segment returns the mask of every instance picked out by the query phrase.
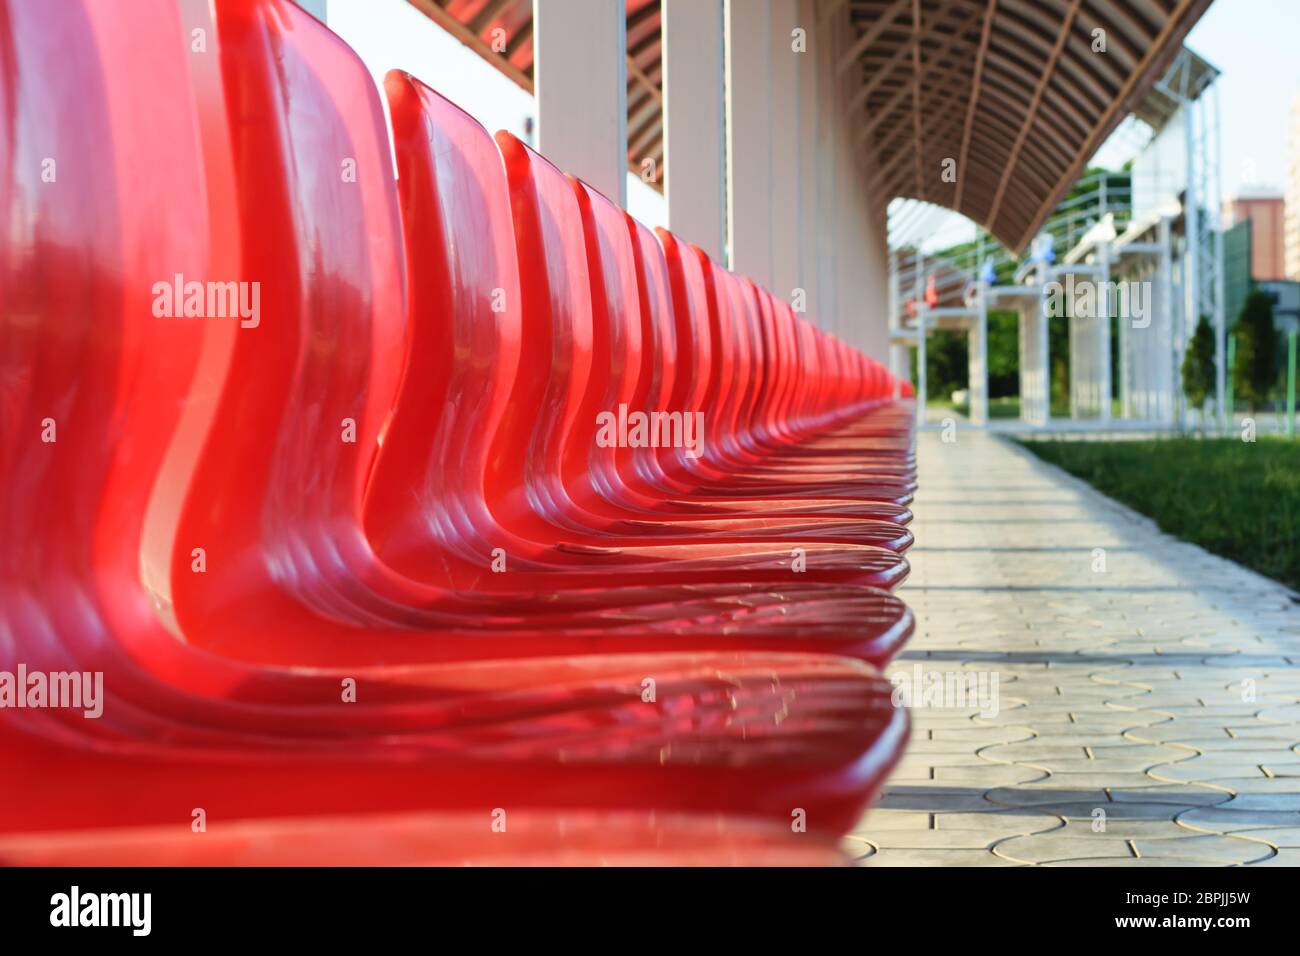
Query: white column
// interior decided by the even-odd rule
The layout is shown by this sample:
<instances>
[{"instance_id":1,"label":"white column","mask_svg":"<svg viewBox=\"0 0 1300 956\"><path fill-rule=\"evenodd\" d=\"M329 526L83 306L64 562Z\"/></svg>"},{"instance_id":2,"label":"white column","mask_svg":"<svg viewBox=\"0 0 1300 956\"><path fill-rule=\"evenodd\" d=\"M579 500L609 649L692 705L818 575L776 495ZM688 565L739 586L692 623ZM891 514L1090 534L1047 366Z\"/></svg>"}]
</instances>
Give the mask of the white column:
<instances>
[{"instance_id":1,"label":"white column","mask_svg":"<svg viewBox=\"0 0 1300 956\"><path fill-rule=\"evenodd\" d=\"M1037 423L1042 426L1046 426L1050 420L1051 374L1049 344L1049 313L1047 297L1040 295L1036 329L1037 364L1039 385ZM1045 264L1041 269L1039 281L1040 285L1046 282L1048 275Z\"/></svg>"},{"instance_id":2,"label":"white column","mask_svg":"<svg viewBox=\"0 0 1300 956\"><path fill-rule=\"evenodd\" d=\"M1020 400L1020 420L1027 424L1032 422L1032 356L1030 318L1031 300L1017 300L1018 336L1018 369Z\"/></svg>"},{"instance_id":3,"label":"white column","mask_svg":"<svg viewBox=\"0 0 1300 956\"><path fill-rule=\"evenodd\" d=\"M1121 404L1121 418L1127 420L1133 418L1132 381L1133 368L1131 336L1128 319L1121 315L1117 322L1119 362L1119 389ZM1128 281L1132 271L1125 271L1122 281ZM1148 302L1148 309L1154 311L1154 303Z\"/></svg>"},{"instance_id":4,"label":"white column","mask_svg":"<svg viewBox=\"0 0 1300 956\"><path fill-rule=\"evenodd\" d=\"M1084 271L1066 274L1063 281L1068 292L1066 296L1070 334L1070 414L1072 419L1109 420L1110 356L1108 274L1108 259L1103 251L1096 262ZM1095 293L1092 297L1093 308L1081 310L1077 307L1079 294L1072 290L1084 282L1091 283Z\"/></svg>"},{"instance_id":5,"label":"white column","mask_svg":"<svg viewBox=\"0 0 1300 956\"><path fill-rule=\"evenodd\" d=\"M1087 386L1087 358L1084 343L1087 338L1086 317L1078 316L1073 302L1066 301L1066 311L1070 354L1068 390L1070 414L1071 419L1078 419L1086 407L1086 399L1083 394ZM1057 280L1064 282L1070 276L1064 275Z\"/></svg>"},{"instance_id":6,"label":"white column","mask_svg":"<svg viewBox=\"0 0 1300 956\"><path fill-rule=\"evenodd\" d=\"M1170 341L1174 367L1180 374L1184 343L1189 339L1197 324L1202 303L1201 288L1202 279L1199 259L1201 202L1205 199L1200 184L1201 171L1197 168L1196 121L1200 113L1193 101L1183 96L1181 109L1185 132L1186 182L1183 205L1184 223L1184 293L1181 320L1170 325ZM1172 420L1181 431L1185 424L1185 397L1182 393L1180 375L1171 384L1169 399Z\"/></svg>"},{"instance_id":7,"label":"white column","mask_svg":"<svg viewBox=\"0 0 1300 956\"><path fill-rule=\"evenodd\" d=\"M1098 297L1099 312L1097 333L1100 365L1098 372L1098 400L1100 404L1100 420L1108 423L1112 417L1112 407L1113 383L1111 353L1111 319L1113 312L1111 293L1111 248L1109 240L1101 240L1098 250L1098 261L1101 293Z\"/></svg>"},{"instance_id":8,"label":"white column","mask_svg":"<svg viewBox=\"0 0 1300 956\"><path fill-rule=\"evenodd\" d=\"M926 281L925 270L925 259L918 249L916 257L916 267L914 272L913 297L916 308L916 323L917 335L916 344L917 366L916 397L917 406L915 410L918 427L923 426L925 422L928 391L927 360L927 306L924 295Z\"/></svg>"},{"instance_id":9,"label":"white column","mask_svg":"<svg viewBox=\"0 0 1300 956\"><path fill-rule=\"evenodd\" d=\"M1048 298L1041 293L1033 297L1023 299L1020 314L1020 344L1021 420L1027 423L1042 426L1047 424L1050 418L1050 371L1048 343ZM1041 265L1036 272L1035 283L1041 290L1046 272Z\"/></svg>"},{"instance_id":10,"label":"white column","mask_svg":"<svg viewBox=\"0 0 1300 956\"><path fill-rule=\"evenodd\" d=\"M887 297L888 271L888 243L886 217L883 212L875 207L859 171L857 212L860 240L867 269L862 272L856 300L852 304L854 320L862 326L858 341L863 351L880 361L884 361L889 351L889 325L887 317L880 312Z\"/></svg>"},{"instance_id":11,"label":"white column","mask_svg":"<svg viewBox=\"0 0 1300 956\"><path fill-rule=\"evenodd\" d=\"M818 26L814 0L799 0L797 14L801 26L807 31L808 53L800 56L797 63L799 92L799 106L797 152L799 189L798 197L799 247L799 287L805 291L808 316L820 326L824 326L825 318L822 313L822 300L818 283L818 268L817 239L819 226L818 209L818 117L820 60L829 55L827 40Z\"/></svg>"},{"instance_id":12,"label":"white column","mask_svg":"<svg viewBox=\"0 0 1300 956\"><path fill-rule=\"evenodd\" d=\"M727 114L728 225L729 267L768 287L772 286L772 169L771 0L726 0Z\"/></svg>"},{"instance_id":13,"label":"white column","mask_svg":"<svg viewBox=\"0 0 1300 956\"><path fill-rule=\"evenodd\" d=\"M619 0L533 0L533 32L539 151L560 169L578 177L620 205L626 208L627 145L626 124L626 25L624 4Z\"/></svg>"},{"instance_id":14,"label":"white column","mask_svg":"<svg viewBox=\"0 0 1300 956\"><path fill-rule=\"evenodd\" d=\"M889 369L899 383L908 380L910 376L909 364L910 350L905 344L895 344L892 340L893 333L902 329L900 279L898 273L898 253L890 251L887 255L888 266L887 317L891 338L888 350ZM893 398L900 397L897 383Z\"/></svg>"},{"instance_id":15,"label":"white column","mask_svg":"<svg viewBox=\"0 0 1300 956\"><path fill-rule=\"evenodd\" d=\"M816 61L819 69L818 120L817 137L813 144L813 156L817 166L816 249L819 325L833 333L840 332L840 317L834 282L836 255L833 227L836 211L834 164L835 120L833 101L836 80L833 43L823 41L824 52ZM819 34L827 32L821 28L819 19Z\"/></svg>"},{"instance_id":16,"label":"white column","mask_svg":"<svg viewBox=\"0 0 1300 956\"><path fill-rule=\"evenodd\" d=\"M988 371L987 354L988 294L987 287L981 283L977 293L978 300L977 305L978 314L971 330L968 346L969 411L972 424L986 426L988 418Z\"/></svg>"},{"instance_id":17,"label":"white column","mask_svg":"<svg viewBox=\"0 0 1300 956\"><path fill-rule=\"evenodd\" d=\"M1213 161L1214 175L1210 178L1212 191L1208 214L1214 217L1215 297L1215 310L1212 320L1214 324L1216 373L1215 378L1215 403L1220 428L1226 430L1229 423L1228 411L1225 407L1226 393L1226 330L1223 246L1223 226L1221 198L1222 172L1222 132L1219 85L1215 83L1210 90L1213 118L1206 133L1213 138ZM1296 157L1292 152L1290 163L1292 183L1294 183ZM1294 110L1291 129L1294 137Z\"/></svg>"},{"instance_id":18,"label":"white column","mask_svg":"<svg viewBox=\"0 0 1300 956\"><path fill-rule=\"evenodd\" d=\"M1167 360L1172 353L1174 341L1173 334L1176 317L1173 274L1172 231L1171 220L1167 216L1161 218L1158 228L1158 240L1160 247L1159 271L1161 300L1159 325L1161 337L1166 337L1170 352L1164 353ZM1172 423L1176 414L1175 403L1170 400L1167 412L1163 408L1164 403L1158 399L1152 415ZM1194 275L1185 269L1181 277L1184 284L1184 295L1193 295L1188 290L1194 281ZM1152 385L1162 390L1164 376L1160 376ZM1152 327L1146 329L1147 337L1151 338ZM1195 258L1189 255L1188 261ZM1171 364L1166 360L1165 365Z\"/></svg>"},{"instance_id":19,"label":"white column","mask_svg":"<svg viewBox=\"0 0 1300 956\"><path fill-rule=\"evenodd\" d=\"M810 54L792 50L792 32L797 26L797 0L771 0L772 13L771 34L771 207L771 273L772 289L779 298L789 301L795 288L801 285L799 255L799 167L798 144L800 119L799 62Z\"/></svg>"},{"instance_id":20,"label":"white column","mask_svg":"<svg viewBox=\"0 0 1300 956\"><path fill-rule=\"evenodd\" d=\"M664 75L665 185L669 228L678 236L701 247L718 263L724 263L726 216L723 0L663 0L662 25Z\"/></svg>"},{"instance_id":21,"label":"white column","mask_svg":"<svg viewBox=\"0 0 1300 956\"><path fill-rule=\"evenodd\" d=\"M846 299L848 266L852 253L850 241L846 235L846 221L852 213L852 190L847 178L844 122L842 104L844 79L832 66L842 54L847 35L847 23L831 18L824 29L829 29L835 39L828 65L829 96L826 105L828 109L830 175L828 195L828 234L831 240L830 279L834 300L833 311L835 333L840 339L851 340L855 332L852 313ZM842 7L839 12L847 15L846 9Z\"/></svg>"}]
</instances>

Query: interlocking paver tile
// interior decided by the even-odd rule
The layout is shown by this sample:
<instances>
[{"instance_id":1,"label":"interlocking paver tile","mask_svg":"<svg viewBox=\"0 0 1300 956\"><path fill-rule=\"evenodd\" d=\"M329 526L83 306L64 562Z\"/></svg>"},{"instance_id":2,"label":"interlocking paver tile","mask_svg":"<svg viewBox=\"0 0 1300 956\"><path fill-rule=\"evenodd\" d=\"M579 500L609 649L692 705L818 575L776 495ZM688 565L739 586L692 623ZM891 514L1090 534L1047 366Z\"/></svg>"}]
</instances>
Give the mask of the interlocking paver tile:
<instances>
[{"instance_id":1,"label":"interlocking paver tile","mask_svg":"<svg viewBox=\"0 0 1300 956\"><path fill-rule=\"evenodd\" d=\"M1235 836L1251 838L1266 842L1275 847L1283 849L1300 849L1300 825L1291 827L1269 827L1234 831Z\"/></svg>"},{"instance_id":2,"label":"interlocking paver tile","mask_svg":"<svg viewBox=\"0 0 1300 956\"><path fill-rule=\"evenodd\" d=\"M1068 835L1058 832L1011 838L999 844L995 851L999 855L1011 860L1028 863L1043 863L1067 859L1080 859L1100 857L1117 858L1140 855L1133 850L1131 841L1124 838L1107 834L1077 835Z\"/></svg>"},{"instance_id":3,"label":"interlocking paver tile","mask_svg":"<svg viewBox=\"0 0 1300 956\"><path fill-rule=\"evenodd\" d=\"M1019 834L1015 829L999 829L991 827L983 830L966 829L962 830L947 829L882 831L871 835L871 839L879 849L962 849L989 850L1000 841Z\"/></svg>"},{"instance_id":4,"label":"interlocking paver tile","mask_svg":"<svg viewBox=\"0 0 1300 956\"><path fill-rule=\"evenodd\" d=\"M1290 827L1300 825L1300 813L1292 811L1280 811L1233 809L1217 806L1192 808L1179 815L1178 822L1186 826L1209 832L1228 833L1264 827Z\"/></svg>"},{"instance_id":5,"label":"interlocking paver tile","mask_svg":"<svg viewBox=\"0 0 1300 956\"><path fill-rule=\"evenodd\" d=\"M937 814L933 817L935 829L972 829L977 830L998 829L1019 835L1025 835L1059 829L1063 826L1063 819L1054 815L1017 809L995 808L978 812L958 812Z\"/></svg>"},{"instance_id":6,"label":"interlocking paver tile","mask_svg":"<svg viewBox=\"0 0 1300 956\"><path fill-rule=\"evenodd\" d=\"M1218 788L1178 784L1163 784L1153 781L1151 786L1124 788L1109 791L1114 802L1122 804L1127 803L1164 804L1176 806L1207 806L1220 804L1231 794Z\"/></svg>"},{"instance_id":7,"label":"interlocking paver tile","mask_svg":"<svg viewBox=\"0 0 1300 956\"><path fill-rule=\"evenodd\" d=\"M984 765L935 768L934 777L936 782L947 782L955 785L996 787L1009 786L1046 780L1050 775L1045 771L1019 765Z\"/></svg>"},{"instance_id":8,"label":"interlocking paver tile","mask_svg":"<svg viewBox=\"0 0 1300 956\"><path fill-rule=\"evenodd\" d=\"M864 832L868 829L872 832L900 829L929 829L932 825L932 814L925 812L883 809L877 808L868 813L858 830Z\"/></svg>"},{"instance_id":9,"label":"interlocking paver tile","mask_svg":"<svg viewBox=\"0 0 1300 956\"><path fill-rule=\"evenodd\" d=\"M1014 861L1003 859L984 849L882 849L862 862L862 866L875 866L879 867L904 866L974 867L979 866L1007 866L1024 865Z\"/></svg>"},{"instance_id":10,"label":"interlocking paver tile","mask_svg":"<svg viewBox=\"0 0 1300 956\"><path fill-rule=\"evenodd\" d=\"M1213 835L1200 836L1188 835L1180 838L1166 839L1138 839L1133 841L1139 856L1149 858L1185 858L1192 857L1232 864L1246 863L1266 859L1273 855L1273 849L1264 843L1232 837Z\"/></svg>"},{"instance_id":11,"label":"interlocking paver tile","mask_svg":"<svg viewBox=\"0 0 1300 956\"><path fill-rule=\"evenodd\" d=\"M956 443L943 444L935 431L918 436L920 487L914 506L913 576L900 592L917 614L916 635L889 672L920 666L927 672L998 675L996 714L968 706L913 710L914 740L878 804L852 838L864 865L1174 865L1300 865L1300 609L1283 587L1162 533L1144 520L996 436L962 430ZM1107 573L1092 573L1092 548L1107 549ZM1097 809L1105 811L1105 831L1093 831Z\"/></svg>"},{"instance_id":12,"label":"interlocking paver tile","mask_svg":"<svg viewBox=\"0 0 1300 956\"><path fill-rule=\"evenodd\" d=\"M1210 867L1223 866L1220 862L1192 857L1180 858L1147 858L1125 857L1123 858L1099 858L1051 861L1041 865L1053 867L1092 867L1161 868L1169 866L1190 867Z\"/></svg>"},{"instance_id":13,"label":"interlocking paver tile","mask_svg":"<svg viewBox=\"0 0 1300 956\"><path fill-rule=\"evenodd\" d=\"M1064 834L1070 836L1098 834L1132 840L1178 838L1194 835L1194 831L1190 831L1176 823L1172 818L1150 819L1131 819L1108 812L1106 817L1100 820L1090 817L1070 817L1065 820Z\"/></svg>"},{"instance_id":14,"label":"interlocking paver tile","mask_svg":"<svg viewBox=\"0 0 1300 956\"><path fill-rule=\"evenodd\" d=\"M1251 866L1278 866L1295 867L1300 866L1300 850L1292 849L1279 849L1275 855L1264 860L1252 863Z\"/></svg>"}]
</instances>

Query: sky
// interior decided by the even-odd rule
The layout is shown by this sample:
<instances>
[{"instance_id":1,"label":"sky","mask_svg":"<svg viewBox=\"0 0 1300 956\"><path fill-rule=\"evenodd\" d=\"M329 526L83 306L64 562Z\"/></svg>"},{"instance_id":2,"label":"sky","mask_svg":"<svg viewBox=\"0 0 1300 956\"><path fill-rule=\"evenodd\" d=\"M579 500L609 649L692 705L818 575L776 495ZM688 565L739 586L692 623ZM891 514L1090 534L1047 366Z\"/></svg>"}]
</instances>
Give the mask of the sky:
<instances>
[{"instance_id":1,"label":"sky","mask_svg":"<svg viewBox=\"0 0 1300 956\"><path fill-rule=\"evenodd\" d=\"M1288 113L1292 100L1300 91L1300 0L1216 0L1190 33L1186 44L1223 72L1218 82L1221 109L1222 179L1224 197L1235 195L1241 186L1266 185L1281 193L1285 186L1286 142Z\"/></svg>"},{"instance_id":2,"label":"sky","mask_svg":"<svg viewBox=\"0 0 1300 956\"><path fill-rule=\"evenodd\" d=\"M1215 0L1188 37L1187 44L1223 72L1218 82L1222 123L1222 193L1232 197L1243 187L1267 186L1280 193L1285 185L1287 119L1292 98L1300 92L1300 0ZM327 22L359 53L380 84L388 68L405 68L476 117L491 131L507 129L522 137L525 119L534 112L532 97L403 0L327 0ZM634 175L628 175L628 207L634 216L649 225L667 225L663 198ZM1131 134L1120 133L1098 153L1100 159L1122 163L1131 147ZM954 216L954 227L970 230L965 220Z\"/></svg>"}]
</instances>

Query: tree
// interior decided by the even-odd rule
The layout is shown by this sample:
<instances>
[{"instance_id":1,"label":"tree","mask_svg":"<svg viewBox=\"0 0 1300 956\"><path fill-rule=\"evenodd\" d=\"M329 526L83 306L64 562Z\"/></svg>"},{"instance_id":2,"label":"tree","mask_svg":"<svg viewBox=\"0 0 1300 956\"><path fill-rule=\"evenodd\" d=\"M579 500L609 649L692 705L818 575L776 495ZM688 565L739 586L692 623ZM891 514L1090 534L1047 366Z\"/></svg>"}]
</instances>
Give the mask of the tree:
<instances>
[{"instance_id":1,"label":"tree","mask_svg":"<svg viewBox=\"0 0 1300 956\"><path fill-rule=\"evenodd\" d=\"M1245 399L1252 414L1263 404L1277 379L1277 337L1274 322L1272 298L1266 293L1256 290L1248 295L1234 329L1236 340L1235 362L1232 371L1235 393Z\"/></svg>"},{"instance_id":2,"label":"tree","mask_svg":"<svg viewBox=\"0 0 1300 956\"><path fill-rule=\"evenodd\" d=\"M1198 409L1203 409L1208 398L1215 389L1215 336L1208 316L1202 314L1199 318L1194 334L1187 348L1181 370L1183 391L1190 405Z\"/></svg>"},{"instance_id":3,"label":"tree","mask_svg":"<svg viewBox=\"0 0 1300 956\"><path fill-rule=\"evenodd\" d=\"M987 355L990 398L1019 395L1019 316L1015 310L990 309L988 315Z\"/></svg>"},{"instance_id":4,"label":"tree","mask_svg":"<svg viewBox=\"0 0 1300 956\"><path fill-rule=\"evenodd\" d=\"M933 332L927 344L927 380L930 399L948 400L954 390L968 387L968 346L966 333L940 329Z\"/></svg>"}]
</instances>

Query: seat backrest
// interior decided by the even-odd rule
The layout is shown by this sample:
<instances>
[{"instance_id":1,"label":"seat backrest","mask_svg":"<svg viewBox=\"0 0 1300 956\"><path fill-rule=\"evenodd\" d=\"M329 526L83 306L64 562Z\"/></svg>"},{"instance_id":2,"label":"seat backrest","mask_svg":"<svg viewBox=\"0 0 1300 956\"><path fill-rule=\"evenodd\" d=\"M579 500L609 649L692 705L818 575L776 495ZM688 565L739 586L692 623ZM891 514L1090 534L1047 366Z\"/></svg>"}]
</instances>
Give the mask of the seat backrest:
<instances>
[{"instance_id":1,"label":"seat backrest","mask_svg":"<svg viewBox=\"0 0 1300 956\"><path fill-rule=\"evenodd\" d=\"M834 406L834 395L836 387L835 373L827 334L815 325L809 324L816 361L818 387L816 408L819 423L823 422Z\"/></svg>"},{"instance_id":2,"label":"seat backrest","mask_svg":"<svg viewBox=\"0 0 1300 956\"><path fill-rule=\"evenodd\" d=\"M778 441L788 440L787 421L788 410L797 384L795 377L795 358L793 351L792 313L787 303L769 294L770 314L768 337L772 359L772 374L773 385L765 402L765 420L771 440Z\"/></svg>"},{"instance_id":3,"label":"seat backrest","mask_svg":"<svg viewBox=\"0 0 1300 956\"><path fill-rule=\"evenodd\" d=\"M774 296L770 296L772 339L778 378L778 387L774 390L768 418L774 439L788 441L792 437L787 425L789 412L797 386L796 367L797 356L794 338L793 312L789 304Z\"/></svg>"},{"instance_id":4,"label":"seat backrest","mask_svg":"<svg viewBox=\"0 0 1300 956\"><path fill-rule=\"evenodd\" d=\"M628 215L636 267L642 331L641 368L629 407L643 412L670 411L682 357L678 344L668 263L660 237ZM622 449L618 457L620 472L628 482L661 486L664 479L663 465L655 448L639 447Z\"/></svg>"},{"instance_id":5,"label":"seat backrest","mask_svg":"<svg viewBox=\"0 0 1300 956\"><path fill-rule=\"evenodd\" d=\"M377 456L405 362L404 274L397 198L384 115L368 69L345 43L299 6L280 0L247 0L213 5L220 83L198 93L205 112L225 118L226 137L205 138L204 150L214 162L230 164L240 245L238 267L218 280L240 282L260 308L254 321L204 320L225 350L224 362L196 397L214 409L179 518L170 594L180 629L211 627L214 621L241 621L248 632L282 626L286 604L307 605L320 614L345 620L367 611L371 596L356 582L371 575L375 560L360 529L364 491ZM206 549L206 573L191 573L190 548Z\"/></svg>"},{"instance_id":6,"label":"seat backrest","mask_svg":"<svg viewBox=\"0 0 1300 956\"><path fill-rule=\"evenodd\" d=\"M740 331L744 324L743 307L735 286L726 270L707 257L702 250L694 249L701 262L707 293L707 332L710 342L710 371L702 405L708 442L707 458L726 460L735 456L734 430L739 384L745 370L747 355Z\"/></svg>"},{"instance_id":7,"label":"seat backrest","mask_svg":"<svg viewBox=\"0 0 1300 956\"><path fill-rule=\"evenodd\" d=\"M706 411L705 430L710 427L706 406L713 366L713 344L709 323L709 296L706 281L706 267L712 267L706 254L684 242L668 231L661 228L656 230L662 245L667 265L677 349L676 376L664 411L687 413ZM682 466L692 467L692 462L675 449L660 449L660 459L669 470Z\"/></svg>"},{"instance_id":8,"label":"seat backrest","mask_svg":"<svg viewBox=\"0 0 1300 956\"><path fill-rule=\"evenodd\" d=\"M365 528L379 555L396 568L412 571L431 545L460 553L493 522L485 504L491 442L505 413L520 363L522 309L512 220L504 167L496 142L477 121L408 73L392 70L385 79L395 144L404 236L412 264L407 274L410 347L406 372L385 439L384 453L371 478L366 497Z\"/></svg>"},{"instance_id":9,"label":"seat backrest","mask_svg":"<svg viewBox=\"0 0 1300 956\"><path fill-rule=\"evenodd\" d=\"M737 413L736 434L738 443L751 455L755 453L763 427L760 417L763 404L767 399L773 386L772 369L767 351L764 333L771 309L765 290L746 277L736 279L747 307L748 323L742 334L748 344L750 352L750 370L741 395Z\"/></svg>"},{"instance_id":10,"label":"seat backrest","mask_svg":"<svg viewBox=\"0 0 1300 956\"><path fill-rule=\"evenodd\" d=\"M627 214L599 192L571 177L582 219L588 265L592 318L592 366L588 386L567 443L564 480L575 500L582 502L595 493L611 499L620 495L619 459L626 457L617 436L618 420L635 409L632 402L644 389L637 388L643 368L643 323L634 242L636 237Z\"/></svg>"},{"instance_id":11,"label":"seat backrest","mask_svg":"<svg viewBox=\"0 0 1300 956\"><path fill-rule=\"evenodd\" d=\"M493 444L488 485L489 504L508 527L523 532L570 513L575 507L562 482L567 455L580 454L570 440L574 428L589 429L594 436L595 422L578 422L591 375L593 339L590 279L581 210L572 184L562 172L508 132L495 135L505 163L520 275L523 352L506 411Z\"/></svg>"},{"instance_id":12,"label":"seat backrest","mask_svg":"<svg viewBox=\"0 0 1300 956\"><path fill-rule=\"evenodd\" d=\"M125 7L95 3L0 0L0 528L0 669L11 670L16 659L35 669L105 669L118 655L113 636L160 629L152 600L140 583L155 557L141 542L146 513L168 492L156 480L191 386L204 335L202 324L162 314L157 291L177 274L204 276L211 266L205 185L189 79L190 60L176 5L168 0L141 0ZM4 720L60 719L56 711L6 711ZM123 683L109 681L105 692L112 696Z\"/></svg>"}]
</instances>

